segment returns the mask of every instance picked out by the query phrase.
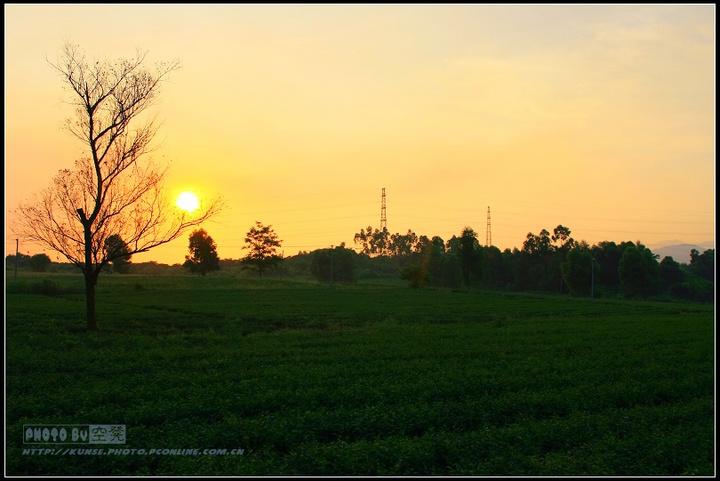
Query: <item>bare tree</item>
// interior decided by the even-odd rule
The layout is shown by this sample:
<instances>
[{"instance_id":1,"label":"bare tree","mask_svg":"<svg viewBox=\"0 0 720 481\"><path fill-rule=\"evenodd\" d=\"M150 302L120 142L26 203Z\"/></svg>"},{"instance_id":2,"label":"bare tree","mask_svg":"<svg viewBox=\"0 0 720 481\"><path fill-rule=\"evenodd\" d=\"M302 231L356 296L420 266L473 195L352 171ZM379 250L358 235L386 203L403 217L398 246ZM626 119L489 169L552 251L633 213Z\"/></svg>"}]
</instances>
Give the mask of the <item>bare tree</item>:
<instances>
[{"instance_id":1,"label":"bare tree","mask_svg":"<svg viewBox=\"0 0 720 481\"><path fill-rule=\"evenodd\" d=\"M68 122L69 131L87 147L87 156L76 161L73 169L60 170L53 182L34 202L20 206L20 230L23 236L59 253L81 270L85 279L87 328L92 330L97 329L95 305L95 287L102 268L120 255L125 256L143 252L176 239L187 229L203 222L219 210L220 202L214 201L193 216L175 209L163 193L163 182L166 170L145 159L157 129L153 121L140 119L156 97L161 83L167 75L179 67L178 62L159 64L153 72L144 67L145 54L139 53L133 58L114 61L88 61L75 45L66 45L60 61L52 65L61 75L71 94L76 115ZM105 240L114 235L126 240L127 251L120 253L106 249Z\"/></svg>"}]
</instances>

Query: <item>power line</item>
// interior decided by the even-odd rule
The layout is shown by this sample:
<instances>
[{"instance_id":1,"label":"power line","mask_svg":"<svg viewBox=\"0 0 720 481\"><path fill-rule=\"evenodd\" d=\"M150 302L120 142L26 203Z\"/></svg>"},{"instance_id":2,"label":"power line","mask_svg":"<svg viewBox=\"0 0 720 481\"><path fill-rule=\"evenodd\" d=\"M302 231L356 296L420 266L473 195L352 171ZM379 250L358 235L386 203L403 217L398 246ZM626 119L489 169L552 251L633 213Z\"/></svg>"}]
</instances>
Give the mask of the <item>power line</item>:
<instances>
[{"instance_id":1,"label":"power line","mask_svg":"<svg viewBox=\"0 0 720 481\"><path fill-rule=\"evenodd\" d=\"M708 224L708 221L673 221L649 219L616 218L618 217L610 218L589 217L583 216L582 220L588 220L609 222L630 223L645 223L668 224ZM508 212L500 212L504 215L514 216L529 217L530 213ZM557 217L570 218L571 221L574 216L568 216L561 213L553 213Z\"/></svg>"}]
</instances>

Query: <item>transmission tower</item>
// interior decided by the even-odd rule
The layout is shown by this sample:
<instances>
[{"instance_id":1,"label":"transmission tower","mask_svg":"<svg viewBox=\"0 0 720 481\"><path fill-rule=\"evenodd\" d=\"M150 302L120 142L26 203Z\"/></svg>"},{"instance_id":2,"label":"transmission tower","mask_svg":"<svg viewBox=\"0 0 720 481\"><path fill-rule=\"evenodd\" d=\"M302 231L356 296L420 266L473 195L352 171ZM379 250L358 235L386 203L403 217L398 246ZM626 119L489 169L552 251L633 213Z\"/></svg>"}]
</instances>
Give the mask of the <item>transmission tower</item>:
<instances>
[{"instance_id":1,"label":"transmission tower","mask_svg":"<svg viewBox=\"0 0 720 481\"><path fill-rule=\"evenodd\" d=\"M386 196L385 189L383 186L382 190L381 203L380 229L383 230L387 228L386 203Z\"/></svg>"},{"instance_id":2,"label":"transmission tower","mask_svg":"<svg viewBox=\"0 0 720 481\"><path fill-rule=\"evenodd\" d=\"M491 246L492 244L491 220L491 218L490 208L488 205L487 216L486 237L486 246Z\"/></svg>"}]
</instances>

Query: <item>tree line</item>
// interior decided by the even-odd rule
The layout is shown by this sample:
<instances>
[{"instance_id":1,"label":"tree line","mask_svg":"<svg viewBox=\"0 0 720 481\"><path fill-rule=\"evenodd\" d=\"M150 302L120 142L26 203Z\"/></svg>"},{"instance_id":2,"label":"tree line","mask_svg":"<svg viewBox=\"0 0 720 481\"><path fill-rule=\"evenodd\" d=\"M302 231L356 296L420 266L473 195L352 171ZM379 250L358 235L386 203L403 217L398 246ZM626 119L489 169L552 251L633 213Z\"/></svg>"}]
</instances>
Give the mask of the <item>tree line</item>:
<instances>
[{"instance_id":1,"label":"tree line","mask_svg":"<svg viewBox=\"0 0 720 481\"><path fill-rule=\"evenodd\" d=\"M621 295L627 297L649 297L666 296L699 301L712 301L714 290L714 248L701 253L693 248L689 265L682 265L668 255L662 259L639 241L603 241L593 245L573 239L571 229L559 224L551 231L543 229L538 233L528 233L521 248L505 249L480 244L477 233L469 226L447 240L437 236L418 235L411 230L401 234L371 227L361 229L354 237L359 253L355 257L354 265L371 275L384 276L395 274L404 279L413 287L436 286L448 287L475 286L483 288L519 291L535 291L582 296L604 297ZM298 256L326 257L325 250L304 254ZM349 260L353 254L346 253Z\"/></svg>"},{"instance_id":2,"label":"tree line","mask_svg":"<svg viewBox=\"0 0 720 481\"><path fill-rule=\"evenodd\" d=\"M257 221L246 233L244 248L248 253L240 259L220 259L215 241L204 229L195 230L189 236L188 253L182 266L190 272L203 275L220 269L221 265L236 266L255 271L260 278L265 274L311 276L323 282L352 282L358 278L385 278L399 277L415 288L428 286L457 288L461 286L514 291L533 291L595 297L622 296L643 298L662 296L706 302L713 301L714 285L714 248L703 251L691 250L689 265L681 264L668 255L662 259L639 241L603 241L593 245L573 239L569 227L558 225L551 232L543 228L539 233L528 233L521 248L505 249L480 244L477 233L469 226L446 241L438 236L417 235L412 229L403 234L370 227L364 228L354 235L355 249L351 249L342 244L285 258L278 252L282 242L272 227ZM106 269L117 274L129 272L132 264L130 249L118 234L106 239L104 248L112 259ZM41 272L47 271L52 263L46 254L27 255L19 254L19 268ZM14 266L14 255L6 257L8 267Z\"/></svg>"},{"instance_id":3,"label":"tree line","mask_svg":"<svg viewBox=\"0 0 720 481\"><path fill-rule=\"evenodd\" d=\"M544 229L537 233L528 233L521 248L505 249L480 244L477 233L469 226L446 241L439 236L419 235L410 230L403 234L371 227L363 228L354 235L355 249L350 249L343 244L283 258L277 252L281 242L271 227L257 222L245 238L248 255L238 263L254 268L260 276L267 271L283 275L308 275L325 282L351 282L358 278L400 277L414 288L429 286L458 288L462 286L515 291L534 291L581 296L603 297L618 296L644 298L661 296L700 301L713 301L714 288L714 248L701 253L693 248L689 265L680 264L668 255L662 259L639 241L603 241L593 245L574 239L570 228L559 224L551 231ZM200 251L193 247L193 232L190 245L191 255L185 263L191 267L202 265L203 261L196 257ZM221 267L217 253L206 256L215 271ZM200 229L201 235L206 236L205 249L214 252L215 246L210 237Z\"/></svg>"}]
</instances>

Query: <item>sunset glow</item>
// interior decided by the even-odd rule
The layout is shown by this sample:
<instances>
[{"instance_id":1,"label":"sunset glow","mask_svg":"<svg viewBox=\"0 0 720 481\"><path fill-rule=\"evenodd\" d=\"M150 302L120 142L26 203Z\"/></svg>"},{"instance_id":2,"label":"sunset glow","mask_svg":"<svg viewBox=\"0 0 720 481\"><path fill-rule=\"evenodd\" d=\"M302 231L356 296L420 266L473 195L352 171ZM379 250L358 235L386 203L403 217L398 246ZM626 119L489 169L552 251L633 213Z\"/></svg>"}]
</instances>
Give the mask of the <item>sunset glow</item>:
<instances>
[{"instance_id":1,"label":"sunset glow","mask_svg":"<svg viewBox=\"0 0 720 481\"><path fill-rule=\"evenodd\" d=\"M200 207L200 203L198 197L194 193L190 192L182 192L178 197L176 201L176 205L182 210L186 212L191 213L195 211Z\"/></svg>"},{"instance_id":2,"label":"sunset glow","mask_svg":"<svg viewBox=\"0 0 720 481\"><path fill-rule=\"evenodd\" d=\"M641 240L652 247L669 243L714 243L715 26L713 6L412 5L275 5L18 5L5 5L6 194L7 248L14 250L13 209L31 194L47 187L50 177L84 154L82 145L63 126L73 113L59 75L48 65L68 39L84 48L89 58L123 58L147 50L149 62L178 59L183 67L169 76L149 114L158 119L159 131L152 158L170 164L166 183L174 187L189 178L203 199L223 195L226 207L209 228L222 258L243 256L244 233L257 220L273 225L285 243L285 254L352 242L359 228L379 224L381 188L387 188L387 229L448 238L469 224L484 238L487 206L492 206L492 241L501 249L521 246L526 234L562 224L572 228L573 237L593 243L603 240ZM136 261L182 262L187 244L185 237L137 256ZM124 28L106 29L109 19L115 24L132 26L132 36ZM195 200L177 205L190 212Z\"/></svg>"}]
</instances>

